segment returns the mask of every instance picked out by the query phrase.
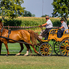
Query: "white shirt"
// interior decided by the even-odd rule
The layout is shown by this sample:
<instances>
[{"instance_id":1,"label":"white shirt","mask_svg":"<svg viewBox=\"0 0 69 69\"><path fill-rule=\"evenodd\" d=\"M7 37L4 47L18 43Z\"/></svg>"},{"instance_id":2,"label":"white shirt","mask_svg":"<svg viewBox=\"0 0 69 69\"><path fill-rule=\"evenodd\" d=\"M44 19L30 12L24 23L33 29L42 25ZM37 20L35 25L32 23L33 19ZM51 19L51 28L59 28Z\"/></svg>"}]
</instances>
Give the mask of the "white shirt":
<instances>
[{"instance_id":1,"label":"white shirt","mask_svg":"<svg viewBox=\"0 0 69 69\"><path fill-rule=\"evenodd\" d=\"M67 25L64 21L61 25L61 26L65 27L60 30L64 30L68 29Z\"/></svg>"},{"instance_id":2,"label":"white shirt","mask_svg":"<svg viewBox=\"0 0 69 69\"><path fill-rule=\"evenodd\" d=\"M52 28L53 26L53 25L50 19L45 23L47 23L46 28Z\"/></svg>"}]
</instances>

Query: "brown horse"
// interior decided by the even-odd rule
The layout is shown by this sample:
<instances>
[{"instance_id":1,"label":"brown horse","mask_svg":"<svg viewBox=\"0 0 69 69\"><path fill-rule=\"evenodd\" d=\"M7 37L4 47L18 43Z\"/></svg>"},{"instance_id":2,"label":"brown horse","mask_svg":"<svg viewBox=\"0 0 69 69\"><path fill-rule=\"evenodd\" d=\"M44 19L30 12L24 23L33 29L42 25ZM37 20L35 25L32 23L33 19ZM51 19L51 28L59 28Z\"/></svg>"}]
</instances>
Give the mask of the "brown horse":
<instances>
[{"instance_id":1,"label":"brown horse","mask_svg":"<svg viewBox=\"0 0 69 69\"><path fill-rule=\"evenodd\" d=\"M36 34L35 32L31 30L27 30L30 34L30 40L32 43L32 44L37 46L37 45L41 46L40 45L42 42L40 38L37 36L39 36L37 32ZM32 51L29 44L25 44L27 48L27 53L24 55L27 56L29 52L30 49L32 55ZM20 53L19 53L15 55L20 55ZM38 42L39 40L39 44Z\"/></svg>"},{"instance_id":2,"label":"brown horse","mask_svg":"<svg viewBox=\"0 0 69 69\"><path fill-rule=\"evenodd\" d=\"M28 51L30 49L29 45L31 45L33 48L35 52L35 53L39 54L36 50L34 46L30 41L31 40L30 37L30 33L28 31L24 30L14 30L16 31L11 31L10 35L9 36L10 39L13 39L13 40L9 40L4 38L0 37L0 55L1 53L1 47L2 43L4 43L7 50L7 56L9 54L8 45L7 46L8 41L10 43L16 43L16 41L20 41L23 41L29 44L25 44L27 48ZM8 33L9 31L8 30L3 28L3 25L1 21L0 22L0 36L7 37L8 39ZM23 43L20 43L21 49L17 55L19 55L23 49ZM15 40L15 41L13 41L14 39ZM2 31L2 32L1 33L1 31Z\"/></svg>"}]
</instances>

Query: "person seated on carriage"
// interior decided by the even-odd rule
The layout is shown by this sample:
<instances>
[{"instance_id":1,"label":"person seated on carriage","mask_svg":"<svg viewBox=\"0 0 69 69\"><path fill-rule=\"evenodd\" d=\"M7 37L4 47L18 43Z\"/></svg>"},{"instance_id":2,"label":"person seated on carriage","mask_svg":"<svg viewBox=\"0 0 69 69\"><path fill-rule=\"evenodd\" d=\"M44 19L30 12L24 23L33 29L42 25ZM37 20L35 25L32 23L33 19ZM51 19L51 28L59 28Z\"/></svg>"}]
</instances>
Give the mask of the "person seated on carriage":
<instances>
[{"instance_id":1,"label":"person seated on carriage","mask_svg":"<svg viewBox=\"0 0 69 69\"><path fill-rule=\"evenodd\" d=\"M41 38L44 37L45 37L45 40L49 39L48 38L49 32L53 27L53 25L49 17L50 16L46 16L45 18L47 22L46 23L39 26L40 27L46 26L45 27L47 28L45 30L41 31L40 36L39 34L39 38L43 39Z\"/></svg>"},{"instance_id":2,"label":"person seated on carriage","mask_svg":"<svg viewBox=\"0 0 69 69\"><path fill-rule=\"evenodd\" d=\"M59 29L57 33L57 37L59 38L62 37L64 30L68 29L67 25L64 21L64 18L61 18L60 22L61 20L61 27L59 27Z\"/></svg>"}]
</instances>

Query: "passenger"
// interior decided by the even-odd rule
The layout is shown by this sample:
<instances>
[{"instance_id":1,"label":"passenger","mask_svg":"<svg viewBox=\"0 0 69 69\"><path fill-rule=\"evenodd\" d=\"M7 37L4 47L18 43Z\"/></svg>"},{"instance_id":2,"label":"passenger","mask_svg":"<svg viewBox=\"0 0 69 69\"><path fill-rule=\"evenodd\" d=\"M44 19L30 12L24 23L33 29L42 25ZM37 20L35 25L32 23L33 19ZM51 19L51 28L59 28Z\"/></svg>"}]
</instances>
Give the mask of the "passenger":
<instances>
[{"instance_id":1,"label":"passenger","mask_svg":"<svg viewBox=\"0 0 69 69\"><path fill-rule=\"evenodd\" d=\"M53 27L53 25L50 19L49 20L49 16L47 16L45 17L47 22L46 23L39 26L39 27L42 26L42 27L45 26L47 28L45 30L41 31L40 36L39 34L39 38L43 39L41 38L44 37L45 37L45 40L49 39L48 38L49 32Z\"/></svg>"},{"instance_id":2,"label":"passenger","mask_svg":"<svg viewBox=\"0 0 69 69\"><path fill-rule=\"evenodd\" d=\"M60 31L59 29L57 35L58 38L62 37L64 30L68 29L67 25L64 21L64 18L61 18L60 22L61 20L61 27L59 27Z\"/></svg>"}]
</instances>

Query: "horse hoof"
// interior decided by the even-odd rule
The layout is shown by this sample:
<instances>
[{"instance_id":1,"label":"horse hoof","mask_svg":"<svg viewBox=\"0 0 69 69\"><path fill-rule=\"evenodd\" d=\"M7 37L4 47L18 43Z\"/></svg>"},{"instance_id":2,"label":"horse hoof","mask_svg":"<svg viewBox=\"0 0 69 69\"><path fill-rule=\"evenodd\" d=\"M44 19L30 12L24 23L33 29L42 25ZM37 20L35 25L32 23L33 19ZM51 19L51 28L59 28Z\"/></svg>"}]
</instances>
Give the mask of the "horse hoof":
<instances>
[{"instance_id":1,"label":"horse hoof","mask_svg":"<svg viewBox=\"0 0 69 69\"><path fill-rule=\"evenodd\" d=\"M7 56L8 56L8 54L4 55Z\"/></svg>"},{"instance_id":2,"label":"horse hoof","mask_svg":"<svg viewBox=\"0 0 69 69\"><path fill-rule=\"evenodd\" d=\"M32 54L29 55L32 56Z\"/></svg>"},{"instance_id":3,"label":"horse hoof","mask_svg":"<svg viewBox=\"0 0 69 69\"><path fill-rule=\"evenodd\" d=\"M19 56L21 54L19 53L14 56Z\"/></svg>"},{"instance_id":4,"label":"horse hoof","mask_svg":"<svg viewBox=\"0 0 69 69\"><path fill-rule=\"evenodd\" d=\"M26 56L28 55L23 55Z\"/></svg>"},{"instance_id":5,"label":"horse hoof","mask_svg":"<svg viewBox=\"0 0 69 69\"><path fill-rule=\"evenodd\" d=\"M23 56L27 56L29 55L25 55Z\"/></svg>"},{"instance_id":6,"label":"horse hoof","mask_svg":"<svg viewBox=\"0 0 69 69\"><path fill-rule=\"evenodd\" d=\"M26 56L25 54L24 56Z\"/></svg>"},{"instance_id":7,"label":"horse hoof","mask_svg":"<svg viewBox=\"0 0 69 69\"><path fill-rule=\"evenodd\" d=\"M37 54L40 54L38 51Z\"/></svg>"}]
</instances>

